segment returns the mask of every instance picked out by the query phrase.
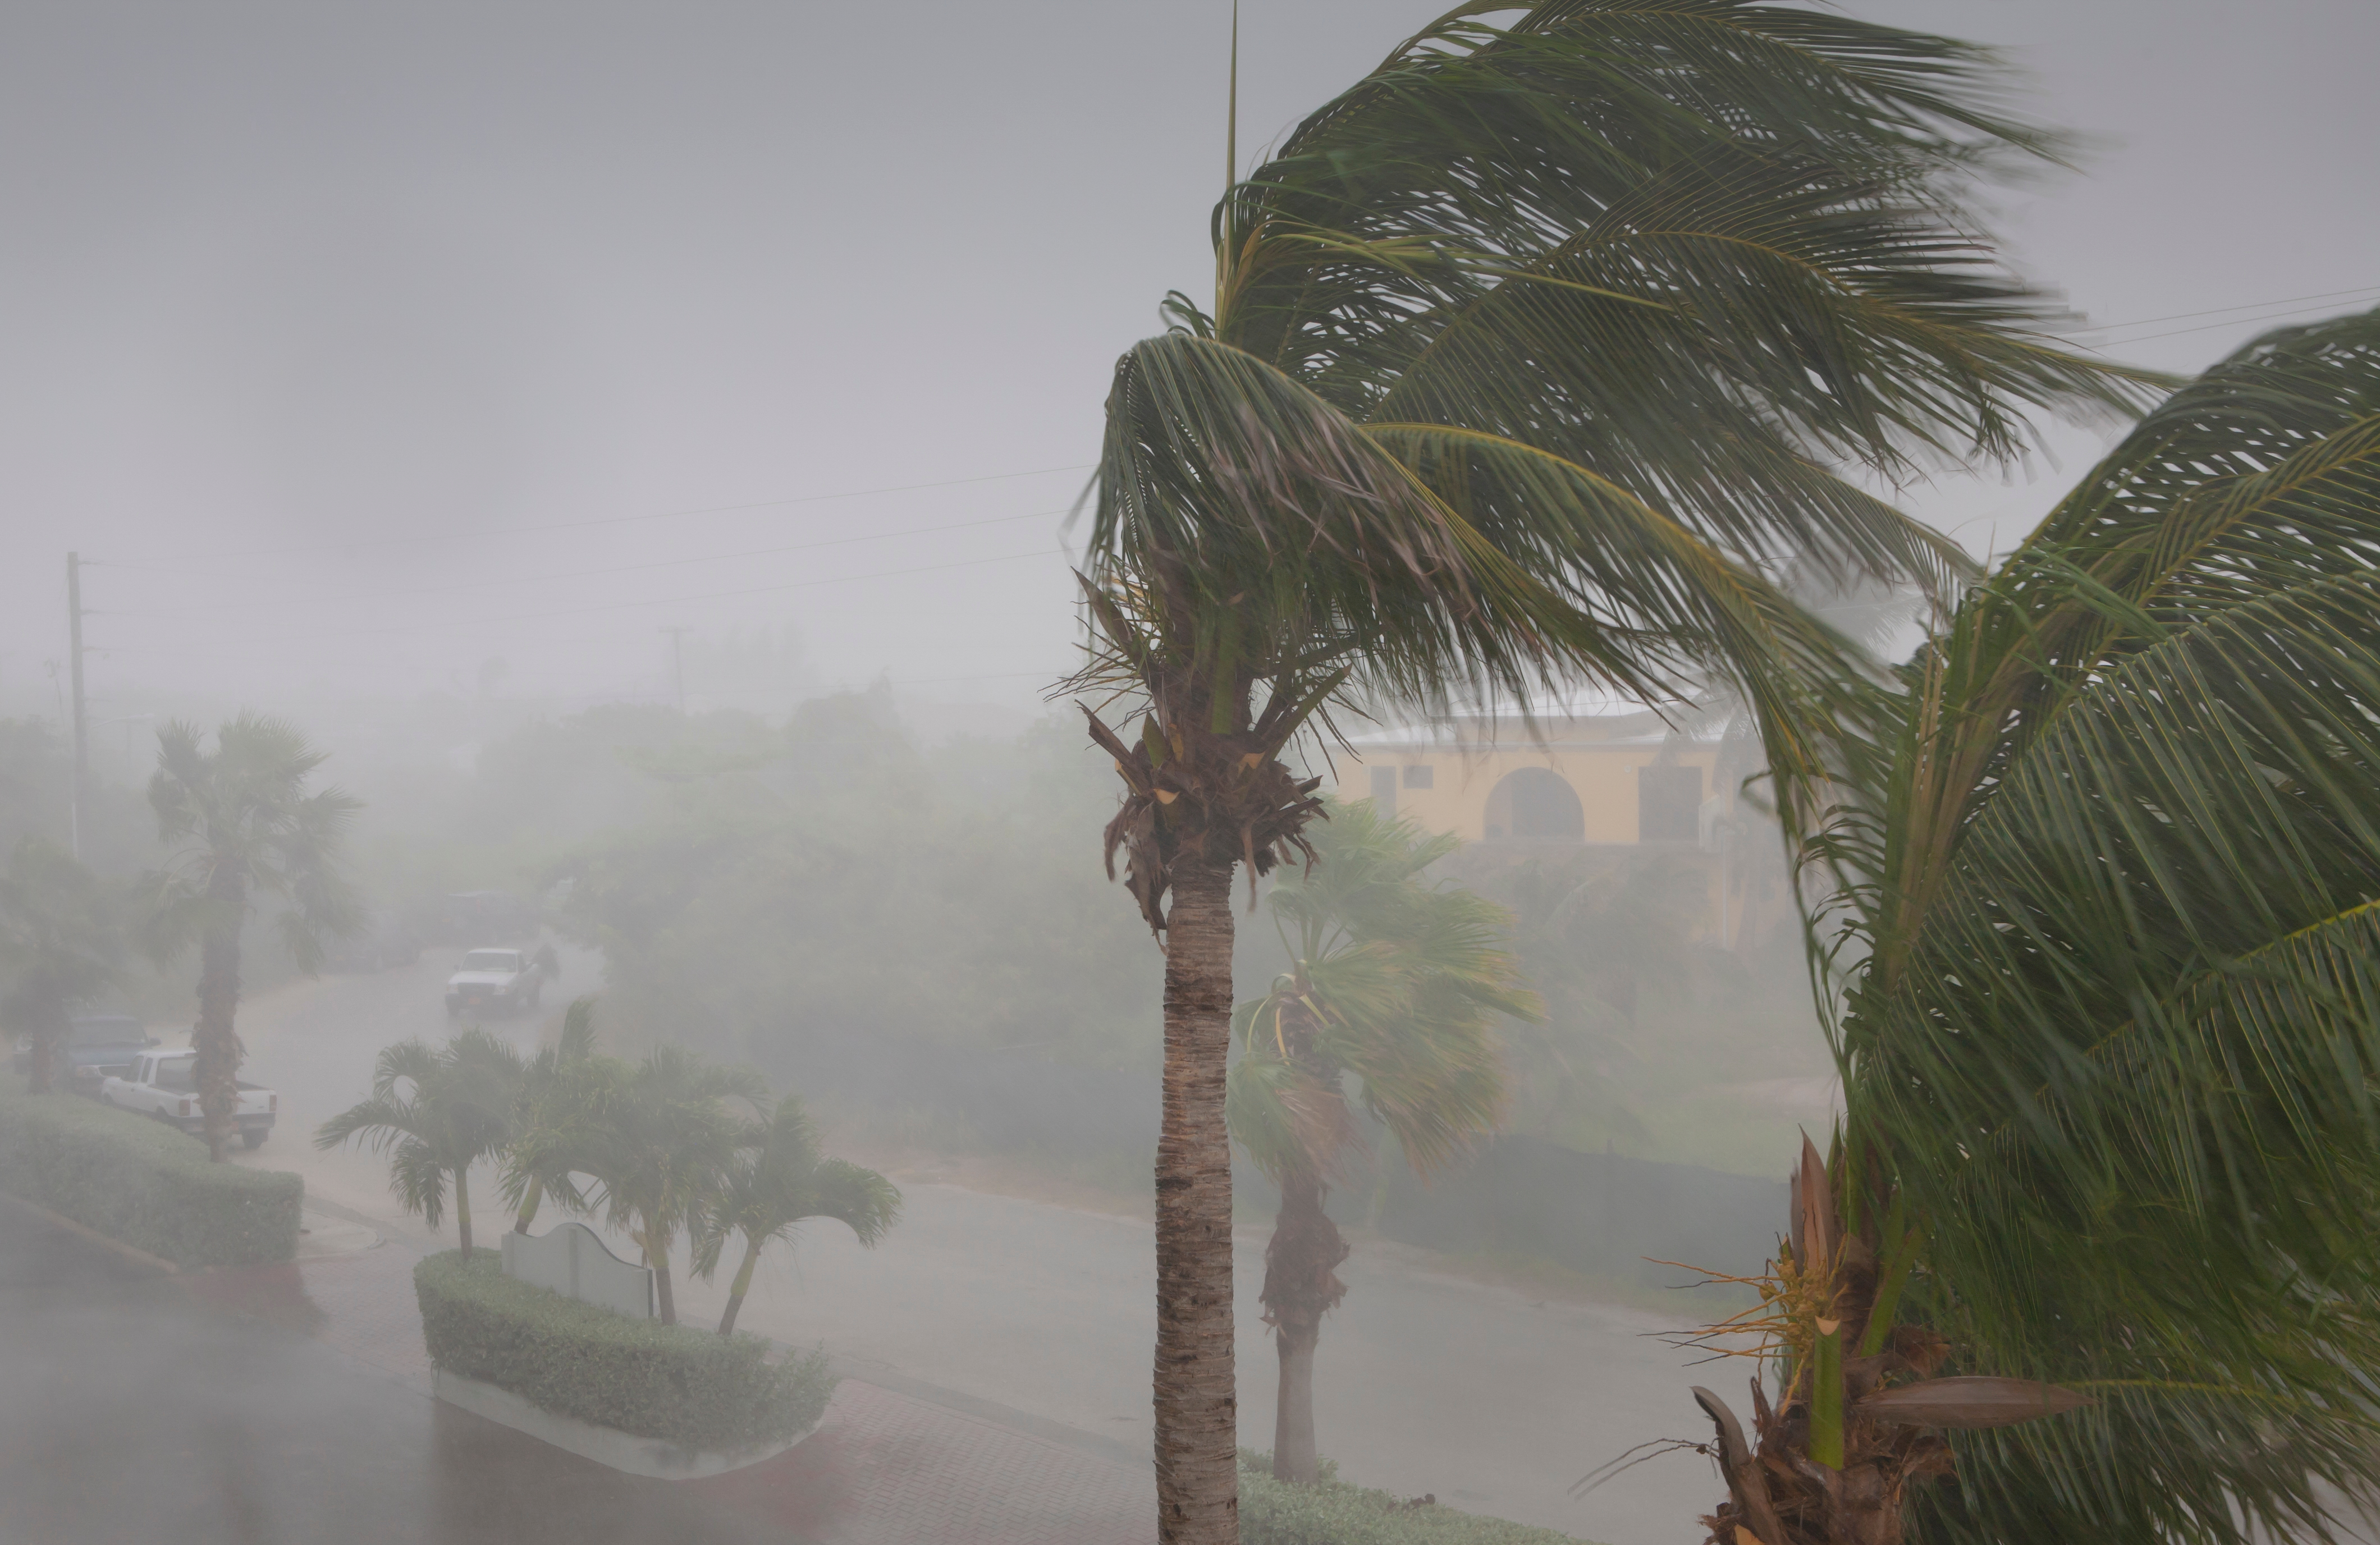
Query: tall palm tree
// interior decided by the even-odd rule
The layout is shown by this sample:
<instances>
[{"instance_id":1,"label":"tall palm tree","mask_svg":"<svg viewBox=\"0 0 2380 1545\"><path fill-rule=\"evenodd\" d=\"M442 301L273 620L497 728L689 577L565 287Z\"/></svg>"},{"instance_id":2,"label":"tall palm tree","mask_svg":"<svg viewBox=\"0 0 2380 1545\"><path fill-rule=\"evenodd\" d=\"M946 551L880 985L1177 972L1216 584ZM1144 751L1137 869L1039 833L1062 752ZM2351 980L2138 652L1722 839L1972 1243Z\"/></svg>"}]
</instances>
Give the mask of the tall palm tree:
<instances>
[{"instance_id":1,"label":"tall palm tree","mask_svg":"<svg viewBox=\"0 0 2380 1545\"><path fill-rule=\"evenodd\" d=\"M670 1258L677 1238L698 1230L734 1172L748 1125L728 1102L742 1101L757 1109L767 1103L767 1089L756 1070L710 1065L683 1047L664 1044L652 1052L605 1094L586 1123L578 1152L580 1168L596 1183L589 1201L635 1240L656 1273L662 1321L677 1323Z\"/></svg>"},{"instance_id":2,"label":"tall palm tree","mask_svg":"<svg viewBox=\"0 0 2380 1545\"><path fill-rule=\"evenodd\" d=\"M1212 218L1218 274L1211 310L1172 296L1173 331L1134 346L1115 368L1085 566L1092 654L1075 684L1147 711L1135 730L1090 723L1127 786L1106 842L1166 955L1164 1104L1157 1177L1156 1459L1161 1539L1226 1541L1236 1534L1228 1140L1221 1110L1232 1002L1230 881L1305 854L1316 786L1281 760L1291 740L1339 706L1430 712L1459 700L1524 706L1585 682L1655 702L1720 684L1750 705L1789 824L1801 820L1825 683L1843 672L1840 646L1762 576L1795 554L1869 577L1940 585L1960 567L1954 550L1833 471L1901 472L1935 459L2012 454L2032 408L2111 413L2132 402L2136 382L2041 341L2055 310L1993 266L1965 195L1975 175L2056 147L1987 108L2002 77L1988 54L1948 40L1751 0L1550 0L1520 11L1485 4L1449 13L1292 130L1259 167L1232 182Z\"/></svg>"},{"instance_id":3,"label":"tall palm tree","mask_svg":"<svg viewBox=\"0 0 2380 1545\"><path fill-rule=\"evenodd\" d=\"M473 1165L501 1153L510 1139L523 1070L522 1058L507 1044L477 1027L460 1032L439 1047L416 1039L385 1047L377 1060L370 1097L321 1124L314 1142L324 1152L358 1138L374 1153L391 1153L391 1187L407 1212L420 1214L433 1230L442 1223L451 1184L461 1252L468 1262L474 1249L468 1172Z\"/></svg>"},{"instance_id":4,"label":"tall palm tree","mask_svg":"<svg viewBox=\"0 0 2380 1545\"><path fill-rule=\"evenodd\" d=\"M1494 1025L1500 1015L1534 1019L1540 1010L1501 943L1510 916L1468 890L1430 885L1420 876L1459 845L1451 837L1428 837L1362 803L1332 809L1330 825L1315 835L1318 863L1301 880L1285 881L1268 899L1292 955L1292 969L1236 1015L1245 1050L1231 1073L1227 1104L1231 1131L1282 1193L1261 1288L1280 1361L1273 1471L1278 1479L1311 1483L1318 1478L1311 1390L1321 1320L1346 1291L1335 1273L1350 1250L1323 1204L1344 1150L1361 1141L1342 1089L1352 1076L1361 1105L1384 1125L1409 1164L1426 1175L1499 1124L1506 1098Z\"/></svg>"},{"instance_id":5,"label":"tall palm tree","mask_svg":"<svg viewBox=\"0 0 2380 1545\"><path fill-rule=\"evenodd\" d=\"M148 791L169 861L151 880L152 946L161 953L175 952L195 939L200 953L195 1074L210 1154L220 1163L234 1125L237 1071L243 1055L234 1024L240 990L241 932L257 895L271 896L284 902L276 919L290 953L302 971L320 966L323 938L350 933L362 923L361 908L339 866L341 851L360 803L334 787L307 792L307 782L326 758L286 721L245 713L219 728L211 752L195 726L176 720L160 730L159 761Z\"/></svg>"},{"instance_id":6,"label":"tall palm tree","mask_svg":"<svg viewBox=\"0 0 2380 1545\"><path fill-rule=\"evenodd\" d=\"M19 839L0 876L0 969L8 984L0 996L0 1020L22 1029L31 1044L27 1087L37 1094L50 1090L55 1056L70 1032L72 1010L87 1004L118 980L126 949L119 897L66 851L44 839L30 837Z\"/></svg>"},{"instance_id":7,"label":"tall palm tree","mask_svg":"<svg viewBox=\"0 0 2380 1545\"><path fill-rule=\"evenodd\" d=\"M525 1064L502 1188L505 1202L516 1209L515 1233L526 1234L548 1194L567 1210L581 1210L585 1201L573 1177L585 1170L583 1152L594 1120L608 1095L625 1080L627 1065L596 1051L592 997L580 997L568 1005L555 1045L542 1048Z\"/></svg>"},{"instance_id":8,"label":"tall palm tree","mask_svg":"<svg viewBox=\"0 0 2380 1545\"><path fill-rule=\"evenodd\" d=\"M1842 984L1837 1050L1846 1072L1847 1124L1832 1163L1803 1157L1803 1213L1771 1285L1795 1370L1784 1398L1741 1437L1715 1539L1742 1524L1773 1545L1896 1539L1905 1525L1925 1541L2333 1539L2339 1509L2380 1486L2380 1268L2368 1223L2380 1198L2380 311L2268 334L2172 396L2092 472L1900 674L1867 778L1848 779L1813 858L1838 881L1816 935L1857 964Z\"/></svg>"},{"instance_id":9,"label":"tall palm tree","mask_svg":"<svg viewBox=\"0 0 2380 1545\"><path fill-rule=\"evenodd\" d=\"M731 1334L762 1251L772 1239L790 1238L802 1222L820 1217L849 1226L862 1247L873 1247L898 1219L903 1198L895 1186L878 1172L822 1154L816 1130L797 1096L786 1095L762 1118L745 1124L740 1153L725 1175L699 1228L694 1269L707 1279L715 1272L726 1242L740 1235L746 1249L734 1279L718 1334Z\"/></svg>"}]
</instances>

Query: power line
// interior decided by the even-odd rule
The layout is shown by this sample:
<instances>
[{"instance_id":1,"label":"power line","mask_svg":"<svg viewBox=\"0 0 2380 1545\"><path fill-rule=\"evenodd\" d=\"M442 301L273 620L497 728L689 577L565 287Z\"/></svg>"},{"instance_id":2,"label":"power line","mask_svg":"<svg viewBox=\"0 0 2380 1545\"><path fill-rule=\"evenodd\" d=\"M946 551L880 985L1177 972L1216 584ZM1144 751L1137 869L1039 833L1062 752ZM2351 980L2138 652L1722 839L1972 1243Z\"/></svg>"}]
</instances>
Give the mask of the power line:
<instances>
[{"instance_id":1,"label":"power line","mask_svg":"<svg viewBox=\"0 0 2380 1545\"><path fill-rule=\"evenodd\" d=\"M2317 305L2301 307L2282 311L2142 335L2078 346L2095 351L2125 348L2141 342L2282 320L2312 311L2325 310L2328 307Z\"/></svg>"},{"instance_id":2,"label":"power line","mask_svg":"<svg viewBox=\"0 0 2380 1545\"><path fill-rule=\"evenodd\" d=\"M1097 464L1075 464L1069 465L879 488L590 519L375 538L353 542L167 555L174 561L358 550L391 546L484 539L498 537L601 526L798 505L1087 470ZM111 562L105 566L137 570L143 565Z\"/></svg>"},{"instance_id":3,"label":"power line","mask_svg":"<svg viewBox=\"0 0 2380 1545\"><path fill-rule=\"evenodd\" d=\"M2090 332L2114 331L2130 327L2249 310L2259 310L2266 307L2292 305L2299 302L2320 301L2352 296L2358 296L2380 289L2380 285L2367 285L2347 290L2271 299L2266 301L2111 323L2095 324L2076 329L2054 330L2070 332Z\"/></svg>"},{"instance_id":4,"label":"power line","mask_svg":"<svg viewBox=\"0 0 2380 1545\"><path fill-rule=\"evenodd\" d=\"M287 645L294 637L309 642L342 638L375 637L611 612L645 607L677 605L694 601L735 597L1055 556L1048 549L1034 551L846 576L506 615L433 622L386 628L259 635L235 639L197 641L169 645L105 646L101 652L187 652L198 648L250 644Z\"/></svg>"},{"instance_id":5,"label":"power line","mask_svg":"<svg viewBox=\"0 0 2380 1545\"><path fill-rule=\"evenodd\" d=\"M448 585L285 597L294 602L331 604L455 593L526 584L644 572L655 569L811 550L869 541L962 530L1063 513L1063 508L891 532L876 533L825 540L600 568L505 577ZM91 612L98 616L153 618L254 610L261 602L240 602L196 607Z\"/></svg>"}]
</instances>

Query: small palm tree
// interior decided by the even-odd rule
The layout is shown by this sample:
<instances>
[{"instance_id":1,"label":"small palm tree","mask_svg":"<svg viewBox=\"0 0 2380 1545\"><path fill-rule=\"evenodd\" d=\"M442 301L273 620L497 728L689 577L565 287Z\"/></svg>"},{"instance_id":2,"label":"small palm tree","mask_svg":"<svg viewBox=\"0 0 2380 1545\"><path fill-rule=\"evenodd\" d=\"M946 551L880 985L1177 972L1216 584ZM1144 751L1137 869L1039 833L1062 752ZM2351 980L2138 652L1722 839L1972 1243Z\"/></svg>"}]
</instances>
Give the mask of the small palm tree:
<instances>
[{"instance_id":1,"label":"small palm tree","mask_svg":"<svg viewBox=\"0 0 2380 1545\"><path fill-rule=\"evenodd\" d=\"M816 1130L797 1096L787 1095L763 1118L747 1124L741 1136L742 1149L713 1198L698 1239L695 1269L708 1279L715 1271L727 1240L741 1236L746 1247L718 1332L731 1334L763 1249L772 1239L790 1238L802 1222L817 1217L840 1222L851 1229L862 1246L871 1248L898 1219L902 1200L898 1188L878 1172L821 1154Z\"/></svg>"},{"instance_id":2,"label":"small palm tree","mask_svg":"<svg viewBox=\"0 0 2380 1545\"><path fill-rule=\"evenodd\" d=\"M1755 1398L1750 1435L1707 1390L1730 1494L1714 1515L1718 1544L1838 1545L1912 1536L1944 1545L2057 1539L2135 1544L2340 1539L2344 1504L2380 1490L2380 1322L2370 1219L2380 1192L2380 311L2268 334L2173 395L2097 466L1901 671L1810 859L1840 881L1815 922L1848 971L1836 1025L1847 1113L1835 1153L1804 1153L1792 1231L1775 1267L1767 1328L1790 1355L1779 1399Z\"/></svg>"},{"instance_id":3,"label":"small palm tree","mask_svg":"<svg viewBox=\"0 0 2380 1545\"><path fill-rule=\"evenodd\" d=\"M302 971L321 964L323 938L353 932L363 921L359 901L339 869L341 851L360 803L334 787L307 793L308 779L327 757L285 721L245 713L219 729L213 751L203 750L197 728L178 720L161 729L159 760L148 791L170 858L152 879L151 947L159 955L173 954L195 939L201 958L198 1020L192 1033L198 1090L211 1155L220 1162L235 1123L237 1071L243 1055L234 1024L240 991L241 932L257 894L277 897L285 904L277 918L290 954Z\"/></svg>"},{"instance_id":4,"label":"small palm tree","mask_svg":"<svg viewBox=\"0 0 2380 1545\"><path fill-rule=\"evenodd\" d=\"M325 1152L359 1138L373 1153L392 1153L391 1188L408 1213L419 1213L433 1230L442 1223L451 1183L461 1251L468 1262L474 1248L468 1172L473 1165L503 1153L510 1138L523 1072L522 1058L501 1039L476 1028L461 1032L438 1047L416 1039L384 1048L376 1063L371 1097L321 1124L315 1146Z\"/></svg>"},{"instance_id":5,"label":"small palm tree","mask_svg":"<svg viewBox=\"0 0 2380 1545\"><path fill-rule=\"evenodd\" d=\"M514 1136L501 1186L505 1201L516 1210L515 1232L526 1235L543 1201L550 1195L566 1210L583 1211L584 1200L573 1177L585 1170L583 1150L592 1125L608 1094L619 1086L627 1071L626 1064L596 1052L592 998L581 997L569 1004L556 1044L541 1049L525 1064Z\"/></svg>"},{"instance_id":6,"label":"small palm tree","mask_svg":"<svg viewBox=\"0 0 2380 1545\"><path fill-rule=\"evenodd\" d=\"M0 972L6 972L7 987L0 996L0 1020L21 1028L30 1042L28 1089L38 1094L50 1089L55 1055L70 1031L72 1010L85 1005L117 981L125 953L119 898L62 849L41 838L20 839L0 876Z\"/></svg>"},{"instance_id":7,"label":"small palm tree","mask_svg":"<svg viewBox=\"0 0 2380 1545\"><path fill-rule=\"evenodd\" d=\"M656 1271L662 1321L677 1322L669 1259L678 1237L693 1233L710 1214L736 1165L748 1126L728 1102L742 1101L758 1110L768 1101L765 1084L752 1069L712 1066L681 1046L660 1046L606 1092L574 1140L576 1166L595 1181L589 1201L638 1244L646 1262Z\"/></svg>"},{"instance_id":8,"label":"small palm tree","mask_svg":"<svg viewBox=\"0 0 2380 1545\"><path fill-rule=\"evenodd\" d=\"M1282 1192L1261 1292L1281 1358L1273 1465L1276 1478L1309 1483L1318 1479L1312 1397L1314 1359L1322 1317L1345 1293L1334 1271L1350 1251L1323 1205L1343 1150L1360 1141L1342 1088L1352 1076L1361 1105L1386 1127L1407 1161L1425 1176L1498 1125L1506 1098L1494 1025L1500 1017L1536 1018L1539 1008L1501 943L1509 916L1469 890L1428 885L1422 875L1459 845L1453 837L1423 837L1412 824L1386 818L1366 802L1336 808L1316 839L1318 862L1309 874L1278 886L1269 899L1294 961L1266 996L1237 1012L1244 1051L1231 1075L1227 1110L1232 1133Z\"/></svg>"},{"instance_id":9,"label":"small palm tree","mask_svg":"<svg viewBox=\"0 0 2380 1545\"><path fill-rule=\"evenodd\" d=\"M1993 113L1997 61L1954 41L1755 0L1548 0L1527 7L1459 6L1391 51L1378 68L1302 122L1243 180L1234 150L1212 222L1217 280L1210 310L1172 296L1173 331L1135 345L1114 368L1085 571L1093 648L1080 688L1114 694L1141 722L1089 727L1127 786L1106 841L1149 926L1165 940L1165 1077L1157 1186L1156 1459L1160 1539L1220 1543L1237 1535L1229 1141L1222 1112L1232 1005L1232 877L1306 855L1317 786L1281 760L1290 742L1336 706L1433 712L1458 701L1525 706L1586 682L1654 702L1721 684L1749 704L1788 824L1801 820L1846 649L1764 576L1800 554L1851 574L1941 586L1961 567L1954 549L1830 469L1906 470L1936 457L2012 456L2033 409L2119 411L2135 400L2132 378L2046 344L2056 308L1992 268L1968 192L1979 171L2052 150L2046 137Z\"/></svg>"}]
</instances>

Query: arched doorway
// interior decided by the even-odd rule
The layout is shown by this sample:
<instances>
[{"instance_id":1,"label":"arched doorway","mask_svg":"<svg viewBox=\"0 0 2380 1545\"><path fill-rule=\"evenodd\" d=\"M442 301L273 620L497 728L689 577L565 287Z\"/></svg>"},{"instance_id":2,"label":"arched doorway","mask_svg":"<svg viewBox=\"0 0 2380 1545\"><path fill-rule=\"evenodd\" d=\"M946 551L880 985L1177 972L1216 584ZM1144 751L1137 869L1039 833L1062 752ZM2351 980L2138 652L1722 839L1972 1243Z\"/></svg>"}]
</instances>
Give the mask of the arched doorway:
<instances>
[{"instance_id":1,"label":"arched doorway","mask_svg":"<svg viewBox=\"0 0 2380 1545\"><path fill-rule=\"evenodd\" d=\"M1584 811L1578 797L1566 779L1548 768L1532 766L1520 768L1501 779L1490 791L1486 807L1483 835L1488 839L1584 841Z\"/></svg>"}]
</instances>

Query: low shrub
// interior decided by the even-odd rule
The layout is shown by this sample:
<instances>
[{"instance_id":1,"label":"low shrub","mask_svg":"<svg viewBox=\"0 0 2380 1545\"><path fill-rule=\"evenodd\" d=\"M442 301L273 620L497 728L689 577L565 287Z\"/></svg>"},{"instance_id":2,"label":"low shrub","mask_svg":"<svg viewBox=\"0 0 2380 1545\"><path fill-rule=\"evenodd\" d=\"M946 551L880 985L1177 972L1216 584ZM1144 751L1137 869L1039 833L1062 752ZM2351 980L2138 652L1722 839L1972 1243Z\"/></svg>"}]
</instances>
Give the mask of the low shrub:
<instances>
[{"instance_id":1,"label":"low shrub","mask_svg":"<svg viewBox=\"0 0 2380 1545\"><path fill-rule=\"evenodd\" d=\"M482 1249L466 1265L458 1250L431 1256L416 1265L415 1281L430 1358L439 1369L513 1392L550 1413L691 1449L733 1450L789 1439L820 1418L835 1386L821 1353L771 1365L767 1340L740 1333L731 1335L621 1315L504 1275L497 1251Z\"/></svg>"},{"instance_id":2,"label":"low shrub","mask_svg":"<svg viewBox=\"0 0 2380 1545\"><path fill-rule=\"evenodd\" d=\"M1325 1461L1318 1483L1303 1485L1273 1479L1269 1455L1242 1450L1239 1473L1239 1528L1243 1545L1582 1545L1572 1536L1502 1519L1469 1514L1433 1503L1404 1500L1387 1492L1337 1481L1335 1467Z\"/></svg>"},{"instance_id":3,"label":"low shrub","mask_svg":"<svg viewBox=\"0 0 2380 1545\"><path fill-rule=\"evenodd\" d=\"M120 1242L184 1266L246 1265L288 1261L295 1254L304 1185L297 1174L211 1163L203 1144L164 1124L62 1092L32 1095L11 1090L0 1092L0 1187Z\"/></svg>"}]
</instances>

